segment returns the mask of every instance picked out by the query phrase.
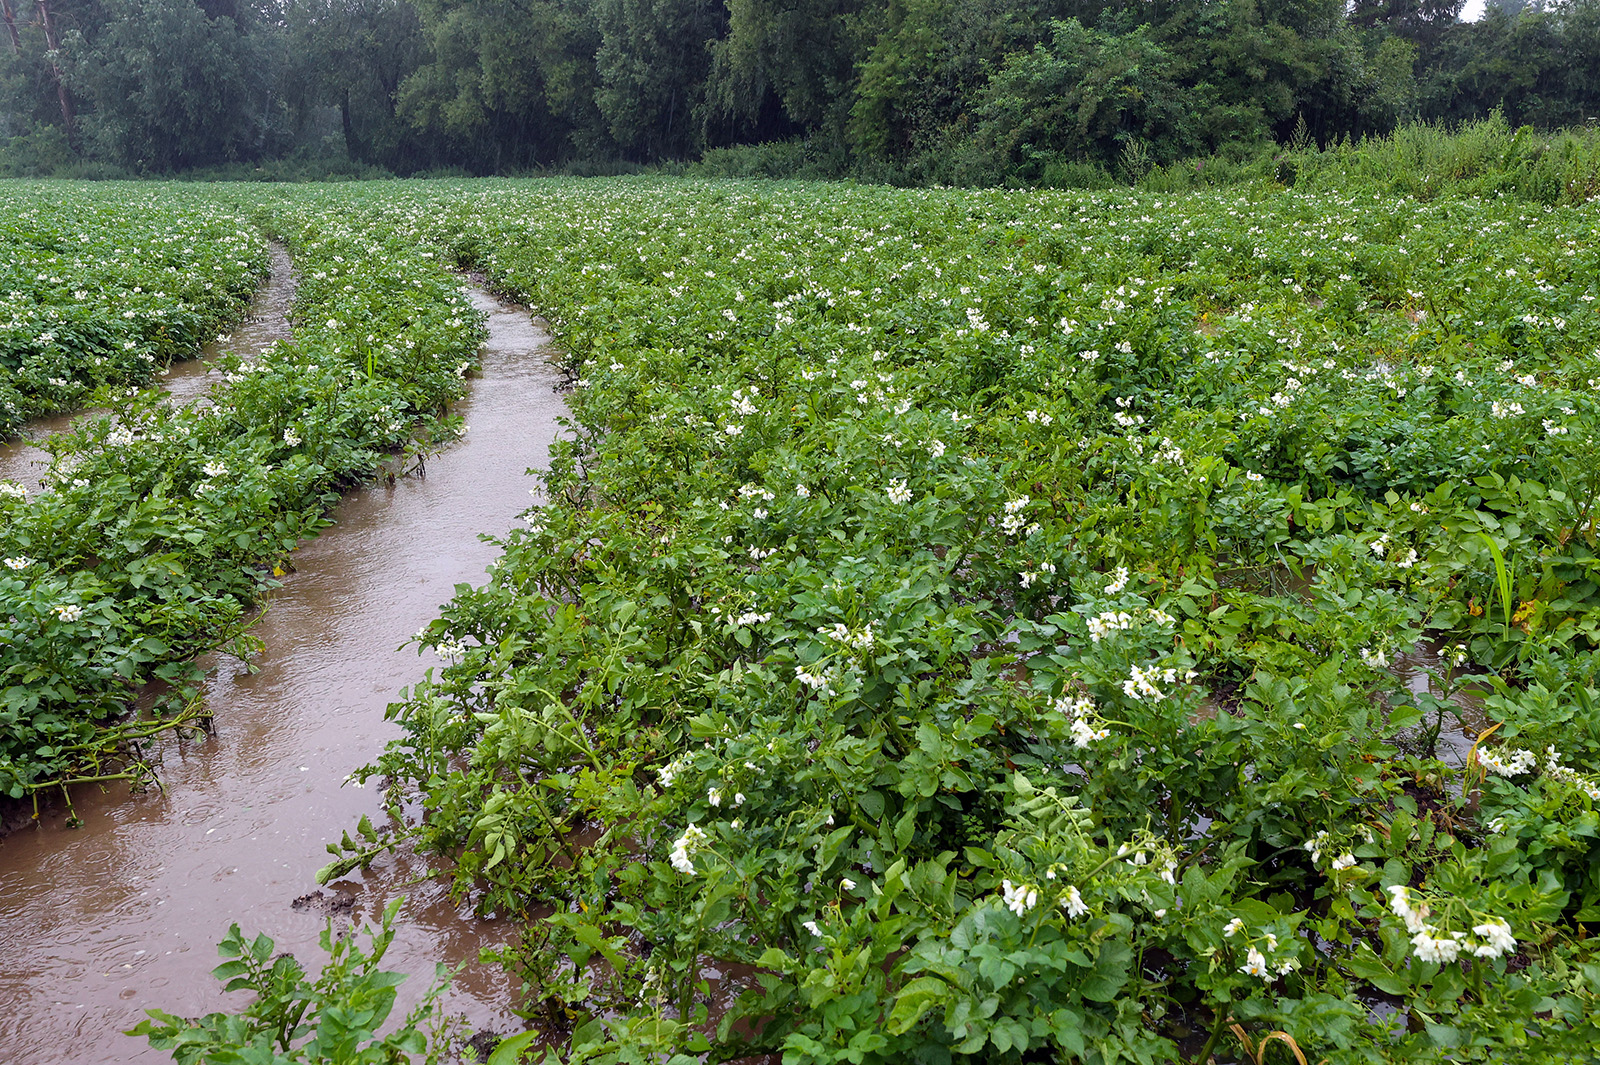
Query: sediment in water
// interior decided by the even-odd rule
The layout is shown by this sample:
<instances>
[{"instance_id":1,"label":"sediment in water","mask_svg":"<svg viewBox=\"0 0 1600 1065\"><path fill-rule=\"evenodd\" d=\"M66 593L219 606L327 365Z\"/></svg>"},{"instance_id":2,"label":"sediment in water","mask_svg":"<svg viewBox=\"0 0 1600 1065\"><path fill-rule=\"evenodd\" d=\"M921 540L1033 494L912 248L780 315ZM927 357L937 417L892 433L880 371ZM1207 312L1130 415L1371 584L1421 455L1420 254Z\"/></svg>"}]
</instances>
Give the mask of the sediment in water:
<instances>
[{"instance_id":1,"label":"sediment in water","mask_svg":"<svg viewBox=\"0 0 1600 1065\"><path fill-rule=\"evenodd\" d=\"M427 476L353 492L334 510L335 525L295 553L295 570L271 596L255 632L267 645L249 673L232 660L217 664L205 687L218 729L208 744L166 742L159 750L164 791L136 797L81 788L73 797L83 828L68 831L58 816L0 842L0 933L13 945L0 980L0 998L12 1007L0 1018L0 1042L9 1059L45 1065L83 1061L160 1062L169 1058L120 1033L140 1020L147 1005L187 1016L242 1006L242 996L225 996L209 973L218 962L214 947L234 920L249 934L265 932L312 969L321 955L315 943L328 918L374 921L386 898L403 893L410 897L384 968L420 974L401 988L402 1010L420 995L435 963L475 962L479 948L511 934L452 905L439 887L409 885L423 871L417 859L403 856L315 895L314 872L329 859L323 848L360 818L381 816L379 795L343 783L397 732L383 717L388 702L435 660L401 644L435 615L459 583L479 581L499 550L478 535L505 532L530 501L528 467L542 466L565 409L541 350L547 339L522 309L503 305L479 290L473 304L491 313L481 375L457 409L472 429L464 439L428 461ZM445 1002L477 1025L507 1031L521 1026L502 1010L512 991L499 967L471 966Z\"/></svg>"}]
</instances>

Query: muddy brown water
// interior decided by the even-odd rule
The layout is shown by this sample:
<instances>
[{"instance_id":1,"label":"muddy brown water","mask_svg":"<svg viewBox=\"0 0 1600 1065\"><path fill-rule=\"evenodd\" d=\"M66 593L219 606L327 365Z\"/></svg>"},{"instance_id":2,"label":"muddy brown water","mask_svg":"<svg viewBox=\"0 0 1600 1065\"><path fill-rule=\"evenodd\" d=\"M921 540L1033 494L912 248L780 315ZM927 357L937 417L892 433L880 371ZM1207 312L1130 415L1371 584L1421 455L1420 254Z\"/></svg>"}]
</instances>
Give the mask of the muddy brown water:
<instances>
[{"instance_id":1,"label":"muddy brown water","mask_svg":"<svg viewBox=\"0 0 1600 1065\"><path fill-rule=\"evenodd\" d=\"M530 501L528 468L543 465L565 408L543 350L548 338L526 312L473 289L473 303L490 314L483 373L459 408L471 431L427 464L426 475L350 494L335 510L336 525L302 547L255 631L267 645L251 674L230 659L219 664L207 684L217 737L204 744L171 741L160 750L164 793L82 790L73 797L83 828L68 829L59 813L0 841L0 1004L0 1061L10 1065L171 1061L121 1032L153 1007L188 1016L245 1005L247 994L224 995L209 972L219 962L214 946L235 920L247 934L265 932L314 972L323 956L316 945L330 902L354 899L348 916L371 923L387 898L404 893L408 900L384 967L414 974L401 988L401 1010L420 996L437 963L470 962L444 1003L475 1026L514 1032L522 1027L503 1010L512 990L498 966L476 964L478 951L511 935L451 904L435 886L409 884L422 870L417 860L389 861L335 883L310 908L292 909L293 899L316 891L314 872L331 859L324 849L364 813L379 819L379 795L343 783L352 770L371 760L398 729L383 719L386 705L439 659L399 645L438 613L459 582L479 583L499 551L478 535L504 533Z\"/></svg>"},{"instance_id":2,"label":"muddy brown water","mask_svg":"<svg viewBox=\"0 0 1600 1065\"><path fill-rule=\"evenodd\" d=\"M217 378L209 373L211 361L224 353L235 352L248 359L275 341L290 336L289 315L295 293L292 265L287 249L278 243L269 244L271 271L268 281L253 296L243 321L232 331L203 345L196 357L177 362L164 369L155 381L176 405L203 398ZM23 438L0 444L0 482L16 481L35 493L40 489L51 462L51 455L39 446L49 435L67 430L75 420L104 413L94 411L69 413L31 421Z\"/></svg>"}]
</instances>

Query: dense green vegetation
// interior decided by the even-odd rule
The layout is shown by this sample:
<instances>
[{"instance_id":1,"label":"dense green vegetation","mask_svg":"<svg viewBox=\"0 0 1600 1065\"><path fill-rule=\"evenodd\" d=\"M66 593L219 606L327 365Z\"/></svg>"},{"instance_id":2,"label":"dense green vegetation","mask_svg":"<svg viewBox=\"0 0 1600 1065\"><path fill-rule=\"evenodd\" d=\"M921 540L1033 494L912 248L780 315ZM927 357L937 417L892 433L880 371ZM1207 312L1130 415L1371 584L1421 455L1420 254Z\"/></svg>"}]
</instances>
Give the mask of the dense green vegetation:
<instances>
[{"instance_id":1,"label":"dense green vegetation","mask_svg":"<svg viewBox=\"0 0 1600 1065\"><path fill-rule=\"evenodd\" d=\"M248 612L271 581L269 571L326 522L322 515L342 488L367 477L387 455L451 433L445 407L472 366L481 326L453 275L403 234L353 231L336 215L304 216L282 209L264 222L292 248L299 272L294 337L247 363L226 355L213 368L222 377L206 400L181 406L165 401L158 388L88 388L114 373L103 351L128 349L124 361L146 379L154 362L196 342L202 311L179 297L190 291L232 290L233 310L241 309L239 287L265 271L264 237L246 215L221 210L217 198L167 187L151 200L142 187L7 183L0 191L7 216L23 220L40 255L53 243L72 252L39 259L37 274L12 274L16 311L7 342L23 355L17 385L57 372L48 403L88 402L108 413L82 419L46 445L55 457L43 493L0 482L0 794L15 798L74 777L145 776L142 766L126 764L126 741L192 715L193 656L210 647L248 653ZM124 718L135 693L152 678L173 684L156 720ZM128 280L173 290L148 292Z\"/></svg>"},{"instance_id":2,"label":"dense green vegetation","mask_svg":"<svg viewBox=\"0 0 1600 1065\"><path fill-rule=\"evenodd\" d=\"M1138 189L1054 192L650 179L420 182L298 187L6 184L0 194L20 233L8 348L64 374L38 404L105 407L60 439L46 491L0 485L0 788L18 798L73 776L140 776L119 741L174 720L125 716L144 681L188 682L199 650L250 651L247 612L335 496L390 456L450 438L448 412L481 332L450 269L471 264L539 309L559 334L575 424L484 586L463 589L418 639L451 662L404 691L391 710L405 732L376 762L392 818L336 843L330 878L406 845L430 855L464 901L520 922L498 957L522 982L521 1008L548 1061L731 1060L769 1050L789 1062L1168 1061L1304 1053L1329 1063L1586 1059L1599 1034L1600 818L1599 270L1588 137L1541 138L1496 120L1452 138L1418 128L1355 148L1291 150L1263 179L1206 189L1183 166L1151 167ZM225 977L262 995L240 1015L155 1016L143 1033L174 1047L295 1049L336 1034L351 1058L415 1051L425 1017L380 1036L395 980L372 953L337 950L320 980L234 934ZM225 357L209 402L174 408L93 362L113 342L159 361L213 327L260 272L266 234L289 244L300 276L293 337L249 363ZM77 342L44 341L70 314Z\"/></svg>"},{"instance_id":3,"label":"dense green vegetation","mask_svg":"<svg viewBox=\"0 0 1600 1065\"><path fill-rule=\"evenodd\" d=\"M1190 158L1224 166L1261 157L1299 136L1323 145L1391 130L1404 121L1460 123L1501 110L1513 126L1581 126L1600 113L1600 2L1495 0L1479 22L1458 22L1461 0L1177 0L1153 5L1107 0L654 0L32 0L3 0L8 35L0 40L0 173L165 174L205 168L230 177L400 173L446 168L480 174L565 166L582 173L701 160L709 172L761 176L848 176L910 184L1042 183L1076 188L1139 179L1150 167Z\"/></svg>"},{"instance_id":4,"label":"dense green vegetation","mask_svg":"<svg viewBox=\"0 0 1600 1065\"><path fill-rule=\"evenodd\" d=\"M1522 163L1427 172L1382 161L1474 159L1473 143L1400 139L1323 165L1292 190L1270 182L1205 192L1029 193L667 181L445 183L296 192L304 212L353 213L377 231L416 234L529 299L561 334L577 434L557 449L544 492L483 587L464 590L420 639L451 658L392 708L406 732L371 770L388 781L394 824L347 840L328 877L403 843L435 854L463 897L526 925L500 956L524 981L526 1015L567 1061L728 1060L779 1050L786 1061L1192 1061L1295 1043L1313 1061L1575 1060L1594 1045L1600 972L1587 931L1599 916L1600 718L1595 509L1600 328L1593 205L1541 203Z\"/></svg>"},{"instance_id":5,"label":"dense green vegetation","mask_svg":"<svg viewBox=\"0 0 1600 1065\"><path fill-rule=\"evenodd\" d=\"M174 359L185 357L239 314L266 270L265 246L249 220L208 200L158 200L147 192L113 198L75 196L64 190L59 203L39 197L12 198L0 223L0 290L6 291L6 317L0 335L0 437L12 436L26 420L41 414L78 408L98 386L145 384Z\"/></svg>"}]
</instances>

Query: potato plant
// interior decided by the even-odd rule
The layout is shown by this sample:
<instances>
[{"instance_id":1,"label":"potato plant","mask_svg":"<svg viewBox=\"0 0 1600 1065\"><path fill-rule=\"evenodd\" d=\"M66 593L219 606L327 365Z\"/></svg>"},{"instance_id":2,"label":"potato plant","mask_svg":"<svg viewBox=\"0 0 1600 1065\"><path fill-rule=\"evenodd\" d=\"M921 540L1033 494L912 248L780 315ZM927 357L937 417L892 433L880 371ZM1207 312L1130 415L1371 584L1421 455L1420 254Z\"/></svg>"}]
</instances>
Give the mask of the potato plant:
<instances>
[{"instance_id":1,"label":"potato plant","mask_svg":"<svg viewBox=\"0 0 1600 1065\"><path fill-rule=\"evenodd\" d=\"M134 694L153 678L172 684L171 711L193 698L194 656L211 647L248 655L250 611L303 539L316 534L340 491L370 476L389 457L454 438L457 422L447 410L473 368L483 327L456 278L429 249L363 227L339 213L308 215L256 207L252 249L271 231L290 245L300 280L293 312L294 336L247 362L227 354L212 368L218 380L205 400L175 406L154 389L100 389L93 400L109 413L84 418L46 445L55 455L44 492L0 483L0 792L16 799L73 779L146 779L147 767L128 764L126 743L162 724L125 717ZM166 225L180 232L187 215L172 207ZM101 210L114 211L114 190L102 193ZM167 721L193 719L193 708Z\"/></svg>"},{"instance_id":2,"label":"potato plant","mask_svg":"<svg viewBox=\"0 0 1600 1065\"><path fill-rule=\"evenodd\" d=\"M527 923L500 958L524 979L529 1024L555 1034L548 1061L729 1060L772 1051L788 1062L1225 1060L1243 1053L1334 1061L1567 1060L1593 1045L1600 971L1585 930L1600 914L1595 808L1600 782L1595 642L1596 352L1594 209L1443 196L1429 201L1255 187L1181 197L632 180L431 184L292 193L304 211L357 211L370 225L432 244L534 304L561 335L574 423L486 586L464 589L420 638L454 659L392 707L406 732L370 770L390 782L395 834L439 855L462 897ZM1432 679L1408 685L1391 666L1423 660ZM357 840L328 876L382 851Z\"/></svg>"},{"instance_id":3,"label":"potato plant","mask_svg":"<svg viewBox=\"0 0 1600 1065\"><path fill-rule=\"evenodd\" d=\"M144 385L173 360L187 357L240 314L268 269L264 237L238 206L196 191L133 185L92 186L56 183L0 182L0 291L6 295L0 343L0 440L17 434L30 417L78 408L102 385Z\"/></svg>"}]
</instances>

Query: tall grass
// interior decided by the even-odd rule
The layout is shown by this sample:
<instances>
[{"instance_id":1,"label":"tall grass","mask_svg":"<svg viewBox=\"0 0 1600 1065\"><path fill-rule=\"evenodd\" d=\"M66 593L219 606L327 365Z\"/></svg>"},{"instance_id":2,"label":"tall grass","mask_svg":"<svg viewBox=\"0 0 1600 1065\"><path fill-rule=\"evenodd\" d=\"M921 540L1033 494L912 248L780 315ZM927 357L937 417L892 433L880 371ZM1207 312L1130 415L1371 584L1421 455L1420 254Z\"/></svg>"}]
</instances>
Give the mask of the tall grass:
<instances>
[{"instance_id":1,"label":"tall grass","mask_svg":"<svg viewBox=\"0 0 1600 1065\"><path fill-rule=\"evenodd\" d=\"M1148 171L1137 184L1147 191L1167 192L1262 182L1329 192L1368 192L1426 200L1442 195L1509 196L1549 205L1584 203L1600 194L1600 128L1582 127L1540 132L1528 126L1513 129L1499 111L1481 120L1459 124L1407 124L1386 135L1338 141L1321 148L1309 141L1266 150L1244 159L1209 157L1184 160Z\"/></svg>"},{"instance_id":2,"label":"tall grass","mask_svg":"<svg viewBox=\"0 0 1600 1065\"><path fill-rule=\"evenodd\" d=\"M1402 126L1391 135L1335 145L1323 151L1307 150L1294 154L1297 180L1316 188L1362 188L1425 199L1447 193L1454 195L1511 196L1545 204L1583 203L1600 194L1600 129L1588 126L1541 133L1526 125L1514 130L1497 111L1485 119L1453 127L1419 124Z\"/></svg>"}]
</instances>

